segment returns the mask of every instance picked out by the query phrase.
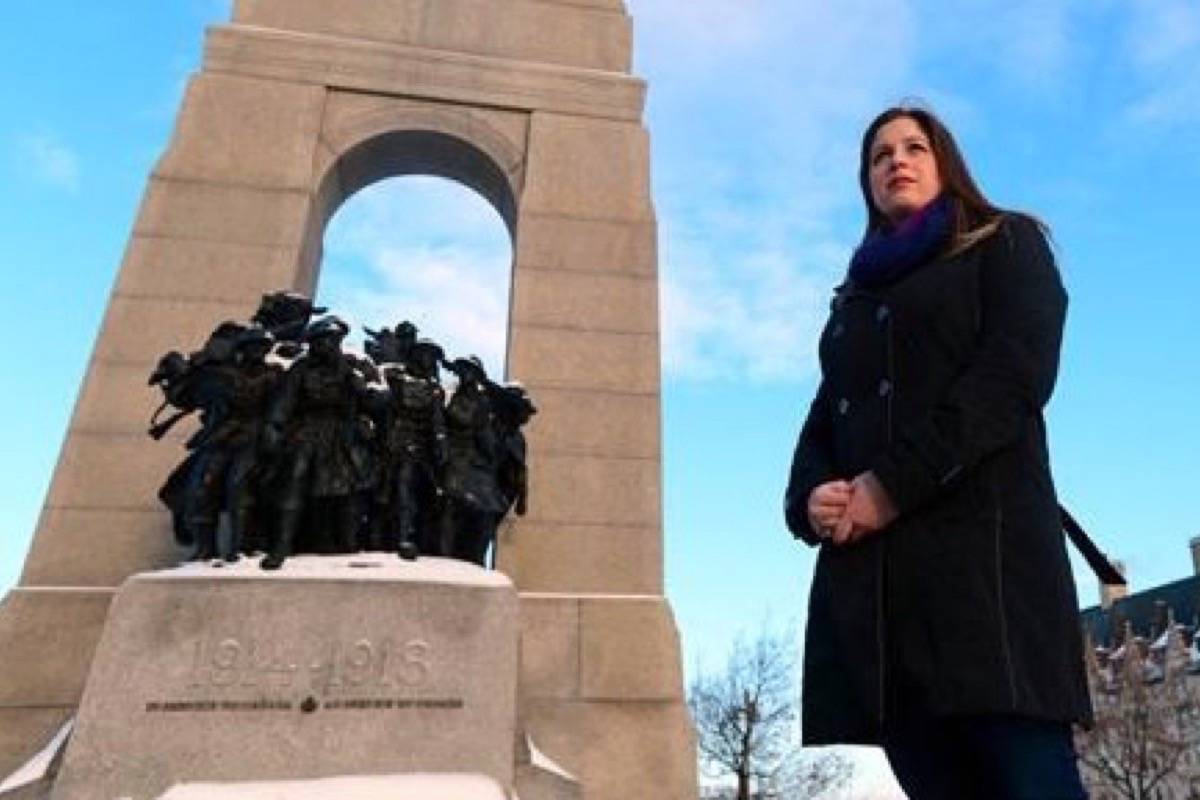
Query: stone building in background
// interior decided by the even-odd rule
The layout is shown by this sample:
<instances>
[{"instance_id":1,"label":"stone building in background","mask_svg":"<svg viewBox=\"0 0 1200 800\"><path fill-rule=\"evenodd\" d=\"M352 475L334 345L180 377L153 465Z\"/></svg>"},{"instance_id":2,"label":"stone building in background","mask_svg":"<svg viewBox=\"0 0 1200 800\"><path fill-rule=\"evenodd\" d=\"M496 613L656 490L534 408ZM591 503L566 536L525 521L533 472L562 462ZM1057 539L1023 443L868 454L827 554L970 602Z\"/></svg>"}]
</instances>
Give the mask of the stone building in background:
<instances>
[{"instance_id":1,"label":"stone building in background","mask_svg":"<svg viewBox=\"0 0 1200 800\"><path fill-rule=\"evenodd\" d=\"M1129 595L1120 587L1101 587L1101 604L1082 611L1088 675L1096 716L1095 729L1079 734L1077 741L1083 774L1093 800L1195 800L1200 797L1200 536L1190 543L1194 569L1193 576Z\"/></svg>"}]
</instances>

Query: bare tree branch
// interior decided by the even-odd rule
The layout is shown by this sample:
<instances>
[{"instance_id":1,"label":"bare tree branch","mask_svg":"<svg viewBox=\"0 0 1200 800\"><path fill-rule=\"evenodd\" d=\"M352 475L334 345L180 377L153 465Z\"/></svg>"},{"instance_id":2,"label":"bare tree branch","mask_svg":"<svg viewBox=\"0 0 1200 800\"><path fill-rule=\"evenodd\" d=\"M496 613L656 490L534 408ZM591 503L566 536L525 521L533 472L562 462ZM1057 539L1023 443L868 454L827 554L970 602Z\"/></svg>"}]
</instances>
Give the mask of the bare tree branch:
<instances>
[{"instance_id":1,"label":"bare tree branch","mask_svg":"<svg viewBox=\"0 0 1200 800\"><path fill-rule=\"evenodd\" d=\"M811 753L800 750L797 719L796 648L794 635L773 633L764 626L753 641L738 637L721 672L700 674L690 683L688 703L696 726L701 768L712 777L731 776L737 787L729 796L735 800L810 798L849 779L851 762L833 752Z\"/></svg>"},{"instance_id":2,"label":"bare tree branch","mask_svg":"<svg viewBox=\"0 0 1200 800\"><path fill-rule=\"evenodd\" d=\"M1088 671L1096 715L1095 727L1077 736L1077 747L1084 776L1095 798L1119 798L1123 800L1154 800L1177 797L1186 800L1200 796L1200 684L1181 627L1172 625L1167 635L1153 646L1127 632L1123 646L1111 654L1101 647L1088 658Z\"/></svg>"}]
</instances>

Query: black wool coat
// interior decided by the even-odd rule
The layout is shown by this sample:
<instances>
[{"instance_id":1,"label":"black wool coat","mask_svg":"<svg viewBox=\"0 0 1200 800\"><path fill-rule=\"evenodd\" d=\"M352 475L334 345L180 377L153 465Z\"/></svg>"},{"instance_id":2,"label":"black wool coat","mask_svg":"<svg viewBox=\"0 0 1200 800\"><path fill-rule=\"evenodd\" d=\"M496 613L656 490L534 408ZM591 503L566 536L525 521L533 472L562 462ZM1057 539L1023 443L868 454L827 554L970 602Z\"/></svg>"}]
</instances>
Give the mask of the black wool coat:
<instances>
[{"instance_id":1,"label":"black wool coat","mask_svg":"<svg viewBox=\"0 0 1200 800\"><path fill-rule=\"evenodd\" d=\"M809 601L803 683L803 733L806 744L876 743L907 720L963 714L1011 714L1056 721L1090 722L1091 708L1084 675L1078 607L1051 476L1042 411L1055 384L1067 298L1046 240L1034 220L1010 213L993 234L963 252L924 264L894 283L870 292L848 283L838 289L820 343L822 381L797 442L785 502L787 524L795 536L820 549ZM888 528L848 547L823 543L807 523L807 498L814 487L833 479L848 479L872 469L901 513Z\"/></svg>"}]
</instances>

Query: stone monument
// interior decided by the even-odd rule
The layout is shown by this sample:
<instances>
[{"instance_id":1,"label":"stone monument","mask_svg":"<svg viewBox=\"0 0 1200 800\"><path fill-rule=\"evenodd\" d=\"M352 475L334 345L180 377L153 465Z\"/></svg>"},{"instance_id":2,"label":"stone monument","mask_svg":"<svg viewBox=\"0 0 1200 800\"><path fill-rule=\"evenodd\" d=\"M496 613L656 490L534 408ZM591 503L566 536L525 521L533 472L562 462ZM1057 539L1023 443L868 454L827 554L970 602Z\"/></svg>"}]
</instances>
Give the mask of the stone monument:
<instances>
[{"instance_id":1,"label":"stone monument","mask_svg":"<svg viewBox=\"0 0 1200 800\"><path fill-rule=\"evenodd\" d=\"M244 316L248 299L283 286L311 294L319 271L324 226L345 198L376 180L421 173L454 179L478 191L496 207L514 239L514 256L507 370L538 398L539 413L529 426L529 512L501 536L498 566L516 588L519 635L516 707L517 764L547 759L589 800L696 797L694 751L682 688L678 635L663 593L659 355L656 226L649 188L649 145L642 118L646 85L630 74L631 22L621 0L346 0L335 5L322 0L235 0L232 21L208 30L202 69L191 78L172 140L150 178L18 587L0 603L0 779L28 761L77 713L113 596L126 579L178 561L155 491L178 453L145 437L144 416L157 400L144 378L161 352L203 338L215 320Z\"/></svg>"}]
</instances>

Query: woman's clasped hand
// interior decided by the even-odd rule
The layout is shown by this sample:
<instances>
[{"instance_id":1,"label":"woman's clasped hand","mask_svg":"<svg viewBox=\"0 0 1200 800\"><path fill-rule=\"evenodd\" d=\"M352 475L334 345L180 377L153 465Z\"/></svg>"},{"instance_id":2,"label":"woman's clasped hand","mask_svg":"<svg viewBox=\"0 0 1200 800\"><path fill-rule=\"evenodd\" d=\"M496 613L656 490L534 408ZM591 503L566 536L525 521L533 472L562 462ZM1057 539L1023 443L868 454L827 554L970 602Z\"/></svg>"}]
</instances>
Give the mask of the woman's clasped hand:
<instances>
[{"instance_id":1,"label":"woman's clasped hand","mask_svg":"<svg viewBox=\"0 0 1200 800\"><path fill-rule=\"evenodd\" d=\"M869 471L861 474L852 481L837 480L824 483L816 487L809 496L808 515L810 524L819 537L838 545L850 544L885 528L896 518L897 512L890 498L875 476Z\"/></svg>"}]
</instances>

